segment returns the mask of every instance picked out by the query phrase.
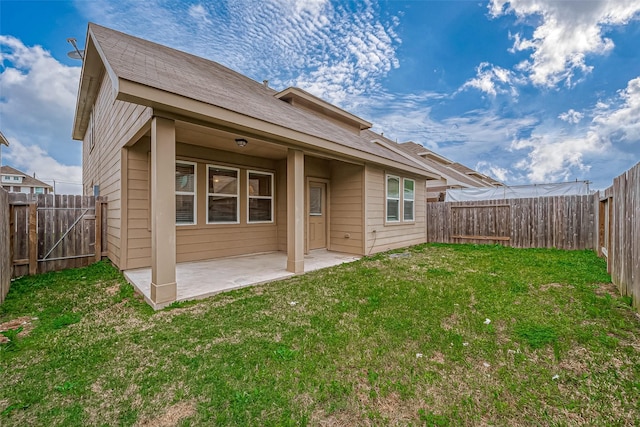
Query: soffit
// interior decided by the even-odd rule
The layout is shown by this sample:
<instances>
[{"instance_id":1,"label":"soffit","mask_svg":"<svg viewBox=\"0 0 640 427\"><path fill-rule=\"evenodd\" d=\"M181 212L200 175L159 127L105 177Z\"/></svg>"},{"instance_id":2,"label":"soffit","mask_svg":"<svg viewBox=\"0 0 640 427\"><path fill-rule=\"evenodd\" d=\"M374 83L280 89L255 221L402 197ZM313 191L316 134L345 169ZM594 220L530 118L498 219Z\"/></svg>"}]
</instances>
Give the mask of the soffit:
<instances>
[{"instance_id":1,"label":"soffit","mask_svg":"<svg viewBox=\"0 0 640 427\"><path fill-rule=\"evenodd\" d=\"M277 160L287 158L287 148L283 146L252 138L248 138L240 134L236 134L213 128L186 122L176 121L176 140L179 142L232 152L250 156L272 159ZM239 147L234 140L237 138L245 138L249 143L244 147Z\"/></svg>"}]
</instances>

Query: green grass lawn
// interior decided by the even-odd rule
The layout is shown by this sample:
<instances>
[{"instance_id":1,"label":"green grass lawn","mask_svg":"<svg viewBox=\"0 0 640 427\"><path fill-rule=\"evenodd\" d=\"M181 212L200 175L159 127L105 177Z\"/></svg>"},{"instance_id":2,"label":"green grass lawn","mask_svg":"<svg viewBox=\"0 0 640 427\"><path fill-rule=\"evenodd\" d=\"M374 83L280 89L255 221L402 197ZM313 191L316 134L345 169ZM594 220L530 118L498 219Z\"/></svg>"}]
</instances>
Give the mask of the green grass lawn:
<instances>
[{"instance_id":1,"label":"green grass lawn","mask_svg":"<svg viewBox=\"0 0 640 427\"><path fill-rule=\"evenodd\" d=\"M0 324L11 321L22 326L3 333L9 341L0 345L0 425L5 426L100 425L437 425L640 425L640 318L630 307L630 299L617 297L603 261L588 251L524 250L497 246L421 245L277 282L226 293L202 301L178 304L157 313L141 302L120 274L105 261L87 268L17 279L0 311Z\"/></svg>"}]
</instances>

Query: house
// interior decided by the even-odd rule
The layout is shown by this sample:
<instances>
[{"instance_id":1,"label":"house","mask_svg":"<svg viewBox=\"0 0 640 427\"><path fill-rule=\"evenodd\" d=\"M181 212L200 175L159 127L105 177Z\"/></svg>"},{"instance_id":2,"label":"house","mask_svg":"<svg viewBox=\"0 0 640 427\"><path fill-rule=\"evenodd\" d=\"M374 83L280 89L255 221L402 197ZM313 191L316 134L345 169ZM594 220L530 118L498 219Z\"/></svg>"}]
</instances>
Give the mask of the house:
<instances>
[{"instance_id":1,"label":"house","mask_svg":"<svg viewBox=\"0 0 640 427\"><path fill-rule=\"evenodd\" d=\"M293 86L279 92L214 62L93 24L89 24L73 129L73 138L83 141L83 180L85 194L97 192L108 199L108 257L122 270L151 267L150 302L159 307L177 299L176 263L248 254L279 251L287 254L286 270L295 273L305 272L304 254L319 248L361 256L426 241L425 202L426 181L441 179L440 175L388 146L368 130L373 124Z\"/></svg>"},{"instance_id":2,"label":"house","mask_svg":"<svg viewBox=\"0 0 640 427\"><path fill-rule=\"evenodd\" d=\"M28 175L16 169L9 166L0 166L0 183L6 191L20 193L47 194L53 192L53 187L35 178Z\"/></svg>"},{"instance_id":3,"label":"house","mask_svg":"<svg viewBox=\"0 0 640 427\"><path fill-rule=\"evenodd\" d=\"M421 160L429 169L441 176L440 180L431 180L427 181L427 201L444 201L446 190L451 189L504 187L504 184L486 175L480 173L464 165L453 161L430 150L419 144L410 141L398 144L403 151Z\"/></svg>"},{"instance_id":4,"label":"house","mask_svg":"<svg viewBox=\"0 0 640 427\"><path fill-rule=\"evenodd\" d=\"M9 146L9 142L8 141L2 132L0 130L0 167L1 165L1 157L2 145Z\"/></svg>"}]
</instances>

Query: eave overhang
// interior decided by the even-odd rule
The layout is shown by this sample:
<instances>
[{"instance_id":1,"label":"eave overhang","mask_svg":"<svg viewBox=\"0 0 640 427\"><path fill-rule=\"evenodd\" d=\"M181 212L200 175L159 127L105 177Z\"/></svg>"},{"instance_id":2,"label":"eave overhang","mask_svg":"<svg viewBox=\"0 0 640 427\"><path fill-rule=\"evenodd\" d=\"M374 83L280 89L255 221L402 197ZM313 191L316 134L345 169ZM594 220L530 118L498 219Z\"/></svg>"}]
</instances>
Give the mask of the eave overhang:
<instances>
[{"instance_id":1,"label":"eave overhang","mask_svg":"<svg viewBox=\"0 0 640 427\"><path fill-rule=\"evenodd\" d=\"M88 127L92 108L98 95L102 79L106 71L110 78L115 94L118 90L118 79L116 75L109 65L99 45L94 40L94 36L89 26L87 34L84 58L80 78L72 134L72 138L76 140L82 140Z\"/></svg>"},{"instance_id":2,"label":"eave overhang","mask_svg":"<svg viewBox=\"0 0 640 427\"><path fill-rule=\"evenodd\" d=\"M0 130L0 144L4 145L9 146L9 142Z\"/></svg>"},{"instance_id":3,"label":"eave overhang","mask_svg":"<svg viewBox=\"0 0 640 427\"><path fill-rule=\"evenodd\" d=\"M303 149L312 152L338 154L352 161L367 162L382 166L406 171L410 173L430 179L438 179L439 175L434 174L421 165L412 166L311 135L203 102L120 78L117 83L118 92L115 99L150 107L154 110L154 115L165 115L179 120L192 121L236 133L295 148Z\"/></svg>"}]
</instances>

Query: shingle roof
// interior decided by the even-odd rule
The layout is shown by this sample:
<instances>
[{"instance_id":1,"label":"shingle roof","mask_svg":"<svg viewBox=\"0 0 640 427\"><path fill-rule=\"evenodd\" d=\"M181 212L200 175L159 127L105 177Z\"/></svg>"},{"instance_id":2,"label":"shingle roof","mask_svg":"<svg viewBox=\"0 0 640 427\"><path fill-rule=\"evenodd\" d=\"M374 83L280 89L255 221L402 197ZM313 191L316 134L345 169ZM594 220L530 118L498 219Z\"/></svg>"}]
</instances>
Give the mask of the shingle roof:
<instances>
[{"instance_id":1,"label":"shingle roof","mask_svg":"<svg viewBox=\"0 0 640 427\"><path fill-rule=\"evenodd\" d=\"M0 166L0 175L15 175L22 176L23 179L19 186L30 187L43 187L48 189L53 190L52 186L37 179L32 177L27 174L9 166Z\"/></svg>"},{"instance_id":2,"label":"shingle roof","mask_svg":"<svg viewBox=\"0 0 640 427\"><path fill-rule=\"evenodd\" d=\"M468 176L466 172L476 172L459 163L453 163L449 165L445 165L421 156L419 155L432 151L419 144L412 142L404 142L397 145L407 152L411 153L441 173L447 175L460 182L474 187L483 186L491 186L491 183L487 182L483 183L478 180Z\"/></svg>"},{"instance_id":3,"label":"shingle roof","mask_svg":"<svg viewBox=\"0 0 640 427\"><path fill-rule=\"evenodd\" d=\"M9 143L5 136L3 135L1 131L0 132L0 144L2 144L8 146L9 146Z\"/></svg>"},{"instance_id":4,"label":"shingle roof","mask_svg":"<svg viewBox=\"0 0 640 427\"><path fill-rule=\"evenodd\" d=\"M470 168L465 165L456 162L449 166L455 170L467 175L471 175L476 178L487 184L491 184L498 181L488 176Z\"/></svg>"},{"instance_id":5,"label":"shingle roof","mask_svg":"<svg viewBox=\"0 0 640 427\"><path fill-rule=\"evenodd\" d=\"M291 105L275 97L276 91L215 62L129 35L91 23L88 31L99 47L113 73L119 78L199 101L322 139L345 146L405 165L428 171L398 154L368 140L365 134L359 135L316 115Z\"/></svg>"}]
</instances>

